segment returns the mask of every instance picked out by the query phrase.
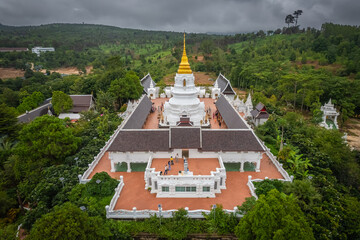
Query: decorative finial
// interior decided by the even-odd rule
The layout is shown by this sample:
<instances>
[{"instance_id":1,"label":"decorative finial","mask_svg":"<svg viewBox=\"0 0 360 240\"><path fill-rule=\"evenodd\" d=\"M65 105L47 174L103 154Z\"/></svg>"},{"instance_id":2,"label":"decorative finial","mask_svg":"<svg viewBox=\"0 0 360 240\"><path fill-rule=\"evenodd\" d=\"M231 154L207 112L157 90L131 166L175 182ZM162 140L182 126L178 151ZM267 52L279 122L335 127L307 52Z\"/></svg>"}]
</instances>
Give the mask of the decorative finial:
<instances>
[{"instance_id":1,"label":"decorative finial","mask_svg":"<svg viewBox=\"0 0 360 240\"><path fill-rule=\"evenodd\" d=\"M184 33L184 43L183 54L181 60L181 61L178 71L179 74L191 74L192 72L191 67L190 69L190 64L188 62L188 58L186 54L186 50L185 37L185 31Z\"/></svg>"}]
</instances>

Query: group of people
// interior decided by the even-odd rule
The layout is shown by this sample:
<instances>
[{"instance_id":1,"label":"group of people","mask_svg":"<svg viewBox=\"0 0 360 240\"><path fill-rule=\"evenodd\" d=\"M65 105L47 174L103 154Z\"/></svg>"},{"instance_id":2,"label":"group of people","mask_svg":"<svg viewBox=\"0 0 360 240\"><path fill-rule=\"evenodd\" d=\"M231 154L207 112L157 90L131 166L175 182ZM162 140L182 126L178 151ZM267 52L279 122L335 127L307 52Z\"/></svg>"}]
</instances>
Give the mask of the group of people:
<instances>
[{"instance_id":1,"label":"group of people","mask_svg":"<svg viewBox=\"0 0 360 240\"><path fill-rule=\"evenodd\" d=\"M223 120L220 113L219 113L217 109L213 114L213 119L218 122L220 127L221 127L221 125L223 121Z\"/></svg>"},{"instance_id":2,"label":"group of people","mask_svg":"<svg viewBox=\"0 0 360 240\"><path fill-rule=\"evenodd\" d=\"M174 160L172 156L171 156L170 160L168 162L165 166L164 175L167 175L170 170L171 170L171 166L174 165ZM175 162L177 163L179 162L179 158L177 153L175 157ZM160 173L161 175L161 172Z\"/></svg>"}]
</instances>

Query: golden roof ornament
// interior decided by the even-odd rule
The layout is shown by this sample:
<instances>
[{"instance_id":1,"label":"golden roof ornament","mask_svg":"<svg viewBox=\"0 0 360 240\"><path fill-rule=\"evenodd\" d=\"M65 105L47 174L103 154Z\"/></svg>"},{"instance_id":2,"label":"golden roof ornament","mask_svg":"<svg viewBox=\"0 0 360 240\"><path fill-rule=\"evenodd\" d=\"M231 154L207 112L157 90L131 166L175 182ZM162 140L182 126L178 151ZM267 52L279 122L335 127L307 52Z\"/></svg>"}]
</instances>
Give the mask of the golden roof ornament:
<instances>
[{"instance_id":1,"label":"golden roof ornament","mask_svg":"<svg viewBox=\"0 0 360 240\"><path fill-rule=\"evenodd\" d=\"M184 45L183 54L181 60L181 62L178 70L178 74L192 74L192 69L191 71L190 65L188 61L188 58L186 54L185 37L185 31L184 33Z\"/></svg>"}]
</instances>

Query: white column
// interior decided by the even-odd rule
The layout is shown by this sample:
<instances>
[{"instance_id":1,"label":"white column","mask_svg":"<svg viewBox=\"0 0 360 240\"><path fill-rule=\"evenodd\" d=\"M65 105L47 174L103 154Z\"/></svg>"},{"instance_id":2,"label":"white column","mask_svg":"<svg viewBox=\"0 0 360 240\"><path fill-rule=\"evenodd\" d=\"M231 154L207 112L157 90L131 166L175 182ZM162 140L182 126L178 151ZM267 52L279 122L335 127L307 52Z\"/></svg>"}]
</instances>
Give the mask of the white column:
<instances>
[{"instance_id":1,"label":"white column","mask_svg":"<svg viewBox=\"0 0 360 240\"><path fill-rule=\"evenodd\" d=\"M111 172L115 172L116 168L115 170L115 162L112 160L110 160L111 164Z\"/></svg>"},{"instance_id":2,"label":"white column","mask_svg":"<svg viewBox=\"0 0 360 240\"><path fill-rule=\"evenodd\" d=\"M244 172L244 162L242 159L240 162L240 172Z\"/></svg>"},{"instance_id":3,"label":"white column","mask_svg":"<svg viewBox=\"0 0 360 240\"><path fill-rule=\"evenodd\" d=\"M257 161L256 168L256 172L260 172L260 162L261 162L259 158Z\"/></svg>"},{"instance_id":4,"label":"white column","mask_svg":"<svg viewBox=\"0 0 360 240\"><path fill-rule=\"evenodd\" d=\"M127 172L131 172L131 166L129 161L127 161Z\"/></svg>"}]
</instances>

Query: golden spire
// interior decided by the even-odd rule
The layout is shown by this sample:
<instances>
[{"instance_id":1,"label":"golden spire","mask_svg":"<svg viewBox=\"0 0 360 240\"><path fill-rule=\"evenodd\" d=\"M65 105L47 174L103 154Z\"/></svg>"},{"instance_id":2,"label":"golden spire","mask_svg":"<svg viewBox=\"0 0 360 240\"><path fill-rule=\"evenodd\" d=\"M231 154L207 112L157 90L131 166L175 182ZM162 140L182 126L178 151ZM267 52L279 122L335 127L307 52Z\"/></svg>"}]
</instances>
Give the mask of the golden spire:
<instances>
[{"instance_id":1,"label":"golden spire","mask_svg":"<svg viewBox=\"0 0 360 240\"><path fill-rule=\"evenodd\" d=\"M179 74L191 74L192 72L191 67L190 69L190 64L189 64L187 55L186 55L185 38L185 31L184 34L184 45L183 54L182 56L180 65L178 71Z\"/></svg>"}]
</instances>

